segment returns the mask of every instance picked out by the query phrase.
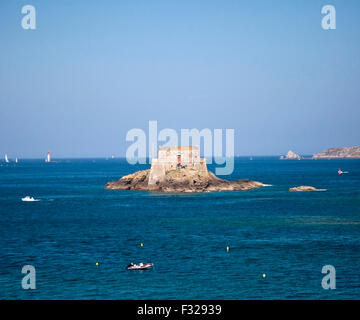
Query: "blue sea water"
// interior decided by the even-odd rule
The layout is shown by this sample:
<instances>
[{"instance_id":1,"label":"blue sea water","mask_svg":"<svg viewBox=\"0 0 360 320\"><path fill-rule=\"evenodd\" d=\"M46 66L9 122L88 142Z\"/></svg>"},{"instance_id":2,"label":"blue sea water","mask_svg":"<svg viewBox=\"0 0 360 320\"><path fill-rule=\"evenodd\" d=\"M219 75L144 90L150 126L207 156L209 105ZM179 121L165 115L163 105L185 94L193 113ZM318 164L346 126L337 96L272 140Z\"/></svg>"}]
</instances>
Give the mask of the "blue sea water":
<instances>
[{"instance_id":1,"label":"blue sea water","mask_svg":"<svg viewBox=\"0 0 360 320\"><path fill-rule=\"evenodd\" d=\"M104 189L106 182L147 167L143 165L132 166L120 159L63 159L48 163L38 160L24 160L18 163L0 164L0 299L360 299L360 160L323 160L281 161L276 158L255 157L252 161L247 158L236 158L234 173L228 179L248 178L273 185L250 191L224 192L200 194L164 194L134 191L110 191ZM36 268L36 290L23 290L21 268L28 263ZM324 290L321 285L323 266L329 264L336 268L336 290ZM129 271L124 268L128 262L154 262L153 271ZM288 192L288 187L309 185L328 190L323 192ZM22 202L21 198L28 195L38 198L39 202ZM337 175L338 167L349 174Z\"/></svg>"}]
</instances>

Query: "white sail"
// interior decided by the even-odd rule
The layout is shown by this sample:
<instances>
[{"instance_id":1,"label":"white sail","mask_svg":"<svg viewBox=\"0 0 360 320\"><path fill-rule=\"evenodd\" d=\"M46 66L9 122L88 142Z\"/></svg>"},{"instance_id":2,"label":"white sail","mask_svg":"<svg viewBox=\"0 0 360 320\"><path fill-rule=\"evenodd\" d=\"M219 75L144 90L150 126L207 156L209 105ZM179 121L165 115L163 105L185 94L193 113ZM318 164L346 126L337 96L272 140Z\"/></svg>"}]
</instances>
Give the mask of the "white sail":
<instances>
[{"instance_id":1,"label":"white sail","mask_svg":"<svg viewBox=\"0 0 360 320\"><path fill-rule=\"evenodd\" d=\"M45 162L50 162L51 160L50 156L50 152L48 152L46 157Z\"/></svg>"},{"instance_id":2,"label":"white sail","mask_svg":"<svg viewBox=\"0 0 360 320\"><path fill-rule=\"evenodd\" d=\"M5 162L8 163L9 163L8 157L6 153L5 155Z\"/></svg>"},{"instance_id":3,"label":"white sail","mask_svg":"<svg viewBox=\"0 0 360 320\"><path fill-rule=\"evenodd\" d=\"M18 163L18 158L17 159L16 157L15 162Z\"/></svg>"}]
</instances>

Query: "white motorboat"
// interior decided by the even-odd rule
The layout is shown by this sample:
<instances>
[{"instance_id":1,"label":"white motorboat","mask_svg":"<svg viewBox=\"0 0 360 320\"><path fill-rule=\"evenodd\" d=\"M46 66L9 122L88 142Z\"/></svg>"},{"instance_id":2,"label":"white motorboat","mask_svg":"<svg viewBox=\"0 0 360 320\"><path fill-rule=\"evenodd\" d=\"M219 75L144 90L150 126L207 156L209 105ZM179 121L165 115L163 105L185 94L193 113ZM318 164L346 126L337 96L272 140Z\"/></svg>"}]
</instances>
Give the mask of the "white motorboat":
<instances>
[{"instance_id":1,"label":"white motorboat","mask_svg":"<svg viewBox=\"0 0 360 320\"><path fill-rule=\"evenodd\" d=\"M23 198L20 200L27 202L38 201L40 200L37 200L30 196L27 196Z\"/></svg>"},{"instance_id":2,"label":"white motorboat","mask_svg":"<svg viewBox=\"0 0 360 320\"><path fill-rule=\"evenodd\" d=\"M147 264L141 263L137 264L131 263L126 267L129 270L144 270L149 269L153 267L153 263L145 263Z\"/></svg>"}]
</instances>

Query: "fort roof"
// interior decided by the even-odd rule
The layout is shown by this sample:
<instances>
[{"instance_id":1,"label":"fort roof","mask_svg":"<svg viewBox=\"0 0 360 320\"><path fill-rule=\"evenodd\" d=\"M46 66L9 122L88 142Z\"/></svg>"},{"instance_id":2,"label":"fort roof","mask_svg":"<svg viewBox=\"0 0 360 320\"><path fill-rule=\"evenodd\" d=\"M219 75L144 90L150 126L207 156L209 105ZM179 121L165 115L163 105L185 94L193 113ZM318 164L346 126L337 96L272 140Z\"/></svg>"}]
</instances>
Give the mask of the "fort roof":
<instances>
[{"instance_id":1,"label":"fort roof","mask_svg":"<svg viewBox=\"0 0 360 320\"><path fill-rule=\"evenodd\" d=\"M183 150L199 150L199 147L195 146L161 146L160 145L159 150L166 150L171 151L180 150L178 151Z\"/></svg>"}]
</instances>

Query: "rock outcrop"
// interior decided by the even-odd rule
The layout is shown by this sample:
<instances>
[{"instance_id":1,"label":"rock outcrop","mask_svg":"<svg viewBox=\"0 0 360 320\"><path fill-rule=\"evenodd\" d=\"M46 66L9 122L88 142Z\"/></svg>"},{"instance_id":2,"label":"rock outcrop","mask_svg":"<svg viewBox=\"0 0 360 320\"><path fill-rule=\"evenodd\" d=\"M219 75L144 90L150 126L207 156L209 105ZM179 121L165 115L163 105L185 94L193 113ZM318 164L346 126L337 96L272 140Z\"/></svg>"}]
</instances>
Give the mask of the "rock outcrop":
<instances>
[{"instance_id":1,"label":"rock outcrop","mask_svg":"<svg viewBox=\"0 0 360 320\"><path fill-rule=\"evenodd\" d=\"M299 186L297 187L289 188L290 193L291 192L298 191L317 191L319 190L311 186Z\"/></svg>"},{"instance_id":2,"label":"rock outcrop","mask_svg":"<svg viewBox=\"0 0 360 320\"><path fill-rule=\"evenodd\" d=\"M252 181L247 179L234 181L230 181L218 178L214 174L207 170L206 159L200 157L200 151L199 147L187 146L161 146L158 151L158 158L152 159L151 169L141 171L122 177L119 181L108 182L105 188L113 190L141 190L165 192L204 192L223 191L248 190L263 186L262 182Z\"/></svg>"},{"instance_id":3,"label":"rock outcrop","mask_svg":"<svg viewBox=\"0 0 360 320\"><path fill-rule=\"evenodd\" d=\"M353 147L333 148L328 149L320 153L313 155L313 159L341 159L345 158L354 159L360 159L360 146L355 146Z\"/></svg>"},{"instance_id":4,"label":"rock outcrop","mask_svg":"<svg viewBox=\"0 0 360 320\"><path fill-rule=\"evenodd\" d=\"M230 181L219 178L209 171L204 171L200 172L194 169L182 168L172 170L167 171L164 179L154 184L149 185L150 169L136 172L132 174L122 177L120 180L107 183L105 188L112 190L141 190L178 193L179 192L205 192L224 191L247 190L262 187L263 183L246 179L234 181Z\"/></svg>"},{"instance_id":5,"label":"rock outcrop","mask_svg":"<svg viewBox=\"0 0 360 320\"><path fill-rule=\"evenodd\" d=\"M290 150L289 150L285 157L283 156L280 157L280 159L285 160L300 160L302 157L299 155Z\"/></svg>"}]
</instances>

